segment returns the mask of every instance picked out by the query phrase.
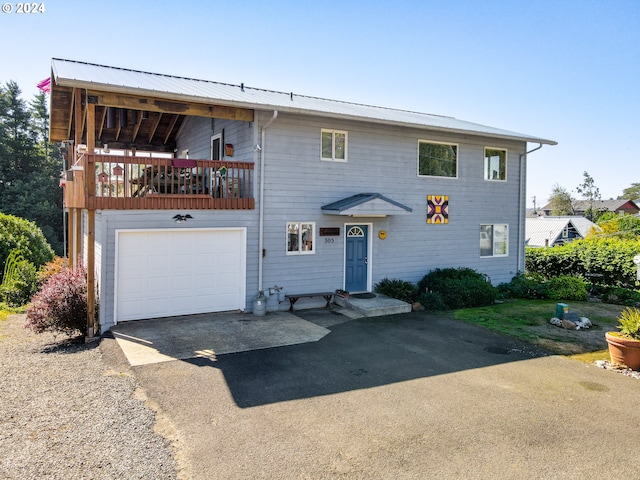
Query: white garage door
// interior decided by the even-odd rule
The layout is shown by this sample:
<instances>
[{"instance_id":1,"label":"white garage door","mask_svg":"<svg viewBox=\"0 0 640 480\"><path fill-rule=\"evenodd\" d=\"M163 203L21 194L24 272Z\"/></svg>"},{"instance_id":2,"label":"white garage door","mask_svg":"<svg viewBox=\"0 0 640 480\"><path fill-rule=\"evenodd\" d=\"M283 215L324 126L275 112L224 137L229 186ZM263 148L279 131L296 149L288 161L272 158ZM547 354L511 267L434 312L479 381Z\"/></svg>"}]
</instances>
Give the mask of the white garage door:
<instances>
[{"instance_id":1,"label":"white garage door","mask_svg":"<svg viewBox=\"0 0 640 480\"><path fill-rule=\"evenodd\" d=\"M245 309L245 271L246 233L244 229L194 229L166 230L117 230L116 263L116 322L129 320Z\"/></svg>"}]
</instances>

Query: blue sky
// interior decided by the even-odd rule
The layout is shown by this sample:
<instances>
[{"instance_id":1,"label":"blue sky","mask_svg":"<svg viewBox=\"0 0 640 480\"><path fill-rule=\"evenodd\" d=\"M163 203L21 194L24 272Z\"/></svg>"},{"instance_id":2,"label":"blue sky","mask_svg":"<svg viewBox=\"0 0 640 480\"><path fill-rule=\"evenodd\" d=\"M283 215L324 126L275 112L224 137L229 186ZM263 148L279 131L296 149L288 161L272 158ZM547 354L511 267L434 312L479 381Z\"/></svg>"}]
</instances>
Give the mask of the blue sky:
<instances>
[{"instance_id":1,"label":"blue sky","mask_svg":"<svg viewBox=\"0 0 640 480\"><path fill-rule=\"evenodd\" d=\"M592 176L604 199L615 198L640 176L640 0L464 0L326 1L322 2L230 0L218 1L44 1L45 13L15 14L18 2L1 2L11 5L13 13L0 13L0 82L17 81L28 101L36 92L35 85L50 74L50 58L55 57L259 87L449 116L558 141L558 146L546 146L529 156L527 187L528 205L536 195L538 206L546 203L555 182L572 192L582 182L584 170Z\"/></svg>"}]
</instances>

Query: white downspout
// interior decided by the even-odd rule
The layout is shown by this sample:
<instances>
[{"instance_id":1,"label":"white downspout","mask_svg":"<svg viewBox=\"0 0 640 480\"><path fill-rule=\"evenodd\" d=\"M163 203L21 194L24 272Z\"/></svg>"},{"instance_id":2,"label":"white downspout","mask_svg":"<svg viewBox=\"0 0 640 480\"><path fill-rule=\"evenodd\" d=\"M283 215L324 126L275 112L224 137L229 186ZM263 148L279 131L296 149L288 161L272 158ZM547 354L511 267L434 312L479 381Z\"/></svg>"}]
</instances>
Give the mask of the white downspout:
<instances>
[{"instance_id":1,"label":"white downspout","mask_svg":"<svg viewBox=\"0 0 640 480\"><path fill-rule=\"evenodd\" d=\"M520 175L519 196L518 247L517 266L518 270L518 274L524 272L524 259L523 257L525 249L524 242L525 230L526 202L526 192L525 194L526 187L525 180L526 182L524 163L527 157L527 155L542 148L543 144L541 142L539 146L520 155ZM526 149L526 143L525 145L525 151Z\"/></svg>"},{"instance_id":2,"label":"white downspout","mask_svg":"<svg viewBox=\"0 0 640 480\"><path fill-rule=\"evenodd\" d=\"M266 129L275 121L278 116L278 110L274 110L273 115L269 121L261 128L261 142L259 146L260 156L260 172L259 195L259 242L258 277L258 291L263 293L263 264L264 234L264 182L265 160L265 149Z\"/></svg>"}]
</instances>

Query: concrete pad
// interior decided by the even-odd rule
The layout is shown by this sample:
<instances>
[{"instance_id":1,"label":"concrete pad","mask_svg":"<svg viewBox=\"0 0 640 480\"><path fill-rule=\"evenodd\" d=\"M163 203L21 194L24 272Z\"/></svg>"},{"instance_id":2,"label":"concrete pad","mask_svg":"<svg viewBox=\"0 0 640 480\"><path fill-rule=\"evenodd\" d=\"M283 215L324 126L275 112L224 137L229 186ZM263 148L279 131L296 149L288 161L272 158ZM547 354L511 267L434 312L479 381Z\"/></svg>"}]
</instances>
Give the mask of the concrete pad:
<instances>
[{"instance_id":1,"label":"concrete pad","mask_svg":"<svg viewBox=\"0 0 640 480\"><path fill-rule=\"evenodd\" d=\"M287 312L273 312L262 317L239 313L207 314L125 322L118 324L110 329L131 366L136 366L201 357L215 359L217 355L243 352L318 341L331 331Z\"/></svg>"},{"instance_id":2,"label":"concrete pad","mask_svg":"<svg viewBox=\"0 0 640 480\"><path fill-rule=\"evenodd\" d=\"M336 304L355 312L358 317L354 316L354 318L363 317L374 317L392 315L411 312L412 306L405 302L378 293L372 298L357 298L357 296L352 296L345 298L336 297L334 300Z\"/></svg>"}]
</instances>

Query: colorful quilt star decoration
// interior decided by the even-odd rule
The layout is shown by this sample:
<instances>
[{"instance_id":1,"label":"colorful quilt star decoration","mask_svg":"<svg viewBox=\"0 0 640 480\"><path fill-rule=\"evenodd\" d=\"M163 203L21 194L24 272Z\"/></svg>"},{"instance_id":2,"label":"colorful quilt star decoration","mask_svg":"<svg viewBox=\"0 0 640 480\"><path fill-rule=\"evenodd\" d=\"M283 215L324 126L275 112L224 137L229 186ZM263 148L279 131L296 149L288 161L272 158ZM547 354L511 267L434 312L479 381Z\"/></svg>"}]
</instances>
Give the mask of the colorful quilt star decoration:
<instances>
[{"instance_id":1,"label":"colorful quilt star decoration","mask_svg":"<svg viewBox=\"0 0 640 480\"><path fill-rule=\"evenodd\" d=\"M427 195L427 224L448 224L449 206L449 197L446 195Z\"/></svg>"}]
</instances>

